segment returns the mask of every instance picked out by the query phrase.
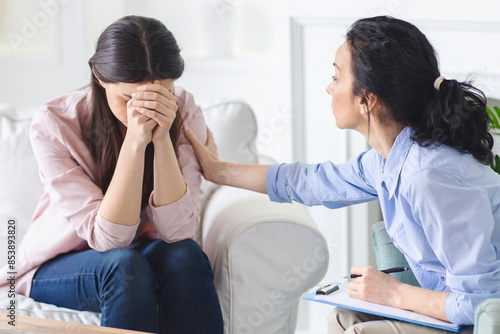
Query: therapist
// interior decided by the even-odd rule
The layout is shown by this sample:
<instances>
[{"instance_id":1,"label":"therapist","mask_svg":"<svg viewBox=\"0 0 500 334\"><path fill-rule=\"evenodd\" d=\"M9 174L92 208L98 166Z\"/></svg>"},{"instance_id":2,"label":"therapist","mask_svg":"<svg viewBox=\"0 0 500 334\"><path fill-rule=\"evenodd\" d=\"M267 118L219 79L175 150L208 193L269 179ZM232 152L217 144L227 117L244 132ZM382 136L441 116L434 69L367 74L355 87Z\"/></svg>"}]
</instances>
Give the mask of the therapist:
<instances>
[{"instance_id":1,"label":"therapist","mask_svg":"<svg viewBox=\"0 0 500 334\"><path fill-rule=\"evenodd\" d=\"M337 126L342 129L352 129L362 134L373 148L346 163L336 165L330 162L308 165L300 162L267 166L238 164L219 161L213 138L209 130L207 144L203 145L189 129L186 134L194 148L206 179L216 183L238 187L269 194L271 200L279 202L294 201L308 205L323 205L331 209L379 199L387 230L396 247L405 255L421 287L410 286L369 266L353 266L351 273L363 275L349 284L350 297L413 311L457 324L473 324L476 307L487 298L500 298L500 177L487 166L492 156L493 139L488 130L489 121L484 94L469 83L444 78L440 73L435 51L423 33L410 23L390 17L374 17L359 20L348 29L346 41L337 49L333 65L335 74L326 91L332 97L331 105ZM417 330L421 333L441 333L441 330L382 318L337 308L329 317L329 333L411 333Z\"/></svg>"}]
</instances>

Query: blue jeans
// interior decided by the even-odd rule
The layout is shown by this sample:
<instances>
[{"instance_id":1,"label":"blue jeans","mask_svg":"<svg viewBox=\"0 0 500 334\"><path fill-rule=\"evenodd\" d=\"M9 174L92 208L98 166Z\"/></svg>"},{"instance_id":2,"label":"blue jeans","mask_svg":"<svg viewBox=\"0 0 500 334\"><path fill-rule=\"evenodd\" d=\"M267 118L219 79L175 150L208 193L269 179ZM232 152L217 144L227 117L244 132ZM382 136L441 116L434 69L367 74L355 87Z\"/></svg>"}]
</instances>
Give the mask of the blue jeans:
<instances>
[{"instance_id":1,"label":"blue jeans","mask_svg":"<svg viewBox=\"0 0 500 334\"><path fill-rule=\"evenodd\" d=\"M101 326L157 333L223 333L223 324L220 306L213 282L213 273L208 259L197 243L190 239L168 244L162 240L145 239L136 249L116 249L103 252L92 250L63 254L44 263L37 271L32 282L30 297L37 301L77 310L101 312Z\"/></svg>"}]
</instances>

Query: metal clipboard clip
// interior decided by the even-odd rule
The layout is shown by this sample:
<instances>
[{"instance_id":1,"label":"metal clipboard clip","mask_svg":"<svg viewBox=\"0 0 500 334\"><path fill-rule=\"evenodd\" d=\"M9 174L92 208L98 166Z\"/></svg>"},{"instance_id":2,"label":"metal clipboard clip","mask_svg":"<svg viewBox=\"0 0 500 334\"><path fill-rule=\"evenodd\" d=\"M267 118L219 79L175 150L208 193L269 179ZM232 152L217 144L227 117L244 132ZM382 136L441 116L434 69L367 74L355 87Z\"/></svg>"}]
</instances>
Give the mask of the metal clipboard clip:
<instances>
[{"instance_id":1,"label":"metal clipboard clip","mask_svg":"<svg viewBox=\"0 0 500 334\"><path fill-rule=\"evenodd\" d=\"M339 290L339 286L336 284L332 284L334 283L330 284L320 287L316 290L316 295L328 295L334 292L335 291Z\"/></svg>"}]
</instances>

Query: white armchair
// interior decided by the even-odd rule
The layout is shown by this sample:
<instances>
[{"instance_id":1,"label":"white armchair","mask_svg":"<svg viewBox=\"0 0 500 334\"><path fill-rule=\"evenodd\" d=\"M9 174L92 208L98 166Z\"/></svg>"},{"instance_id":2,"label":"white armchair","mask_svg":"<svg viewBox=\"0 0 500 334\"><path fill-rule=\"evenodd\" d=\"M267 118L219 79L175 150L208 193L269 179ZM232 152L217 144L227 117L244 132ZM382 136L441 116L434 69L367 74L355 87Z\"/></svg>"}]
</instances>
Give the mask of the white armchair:
<instances>
[{"instance_id":1,"label":"white armchair","mask_svg":"<svg viewBox=\"0 0 500 334\"><path fill-rule=\"evenodd\" d=\"M269 202L268 196L234 188L217 186L204 180L202 202L202 221L199 232L195 239L200 243L211 261L215 276L215 284L223 312L225 333L257 333L262 334L291 333L295 331L299 299L302 294L319 282L327 271L328 253L326 242L304 207L297 204L281 204ZM42 185L38 178L38 168L29 141L28 132L34 109L19 110L7 105L0 105L0 217L1 224L0 237L0 268L7 262L7 223L10 218L16 218L16 236L18 245L30 223L31 216L42 190ZM259 163L255 147L257 124L252 110L244 101L214 101L202 106L206 121L214 134L222 160L246 163ZM16 295L16 314L74 322L99 325L100 313L76 311L36 302L28 297ZM5 311L11 300L3 291L0 295L0 308Z\"/></svg>"}]
</instances>

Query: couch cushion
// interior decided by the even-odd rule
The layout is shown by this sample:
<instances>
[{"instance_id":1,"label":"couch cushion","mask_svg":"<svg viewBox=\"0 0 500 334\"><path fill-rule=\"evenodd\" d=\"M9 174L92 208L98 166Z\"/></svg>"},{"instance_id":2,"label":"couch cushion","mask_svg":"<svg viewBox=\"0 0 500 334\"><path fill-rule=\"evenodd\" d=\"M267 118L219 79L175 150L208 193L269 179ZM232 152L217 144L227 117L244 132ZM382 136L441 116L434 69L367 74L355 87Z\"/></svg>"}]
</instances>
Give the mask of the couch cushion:
<instances>
[{"instance_id":1,"label":"couch cushion","mask_svg":"<svg viewBox=\"0 0 500 334\"><path fill-rule=\"evenodd\" d=\"M81 323L91 325L99 326L100 322L101 314L96 312L82 311L78 311L49 304L37 302L31 298L21 295L16 295L16 315L30 316L40 318L57 320L75 323ZM9 305L10 300L2 296L0 299L0 309L5 311ZM72 331L68 331L69 334Z\"/></svg>"},{"instance_id":2,"label":"couch cushion","mask_svg":"<svg viewBox=\"0 0 500 334\"><path fill-rule=\"evenodd\" d=\"M19 245L30 224L32 214L42 193L43 187L38 174L38 165L32 150L29 139L29 131L31 120L35 110L31 109L21 110L16 110L12 107L4 104L0 104L0 186L2 190L0 194L0 220L4 228L0 229L0 244L6 245L7 231L6 224L11 217L16 220L15 229L16 245ZM5 265L7 261L6 247L0 247L0 268Z\"/></svg>"}]
</instances>

